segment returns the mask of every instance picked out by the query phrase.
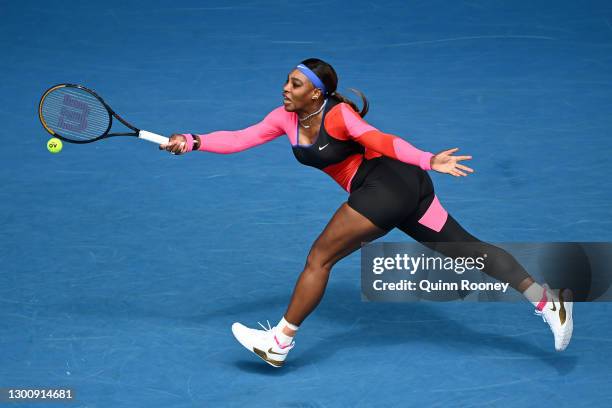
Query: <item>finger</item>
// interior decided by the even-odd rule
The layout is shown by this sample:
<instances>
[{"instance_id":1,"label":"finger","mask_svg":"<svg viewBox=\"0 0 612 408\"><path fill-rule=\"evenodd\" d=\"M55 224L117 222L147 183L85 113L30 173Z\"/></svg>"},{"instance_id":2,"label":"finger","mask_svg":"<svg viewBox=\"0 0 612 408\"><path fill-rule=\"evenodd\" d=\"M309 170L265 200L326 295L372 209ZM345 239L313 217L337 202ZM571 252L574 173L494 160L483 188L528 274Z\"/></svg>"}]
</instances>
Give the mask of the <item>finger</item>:
<instances>
[{"instance_id":1,"label":"finger","mask_svg":"<svg viewBox=\"0 0 612 408\"><path fill-rule=\"evenodd\" d=\"M159 150L165 150L167 146L167 144L162 144L158 146Z\"/></svg>"},{"instance_id":2,"label":"finger","mask_svg":"<svg viewBox=\"0 0 612 408\"><path fill-rule=\"evenodd\" d=\"M456 165L456 169L457 168L464 170L468 172L473 173L474 171L473 169L467 166L460 164L457 163Z\"/></svg>"},{"instance_id":3,"label":"finger","mask_svg":"<svg viewBox=\"0 0 612 408\"><path fill-rule=\"evenodd\" d=\"M459 150L459 148L457 147L455 148L449 149L442 152L444 154L451 154Z\"/></svg>"},{"instance_id":4,"label":"finger","mask_svg":"<svg viewBox=\"0 0 612 408\"><path fill-rule=\"evenodd\" d=\"M167 148L165 148L169 151L175 152L178 146L178 145L177 141L171 141L167 144Z\"/></svg>"},{"instance_id":5,"label":"finger","mask_svg":"<svg viewBox=\"0 0 612 408\"><path fill-rule=\"evenodd\" d=\"M185 144L184 142L180 142L176 144L174 149L173 149L176 154L182 154L183 152L183 148Z\"/></svg>"},{"instance_id":6,"label":"finger","mask_svg":"<svg viewBox=\"0 0 612 408\"><path fill-rule=\"evenodd\" d=\"M468 175L464 172L460 170L458 170L456 168L455 172L459 175L462 176L466 176Z\"/></svg>"},{"instance_id":7,"label":"finger","mask_svg":"<svg viewBox=\"0 0 612 408\"><path fill-rule=\"evenodd\" d=\"M462 160L471 160L472 158L472 156L454 156L455 159L459 161Z\"/></svg>"}]
</instances>

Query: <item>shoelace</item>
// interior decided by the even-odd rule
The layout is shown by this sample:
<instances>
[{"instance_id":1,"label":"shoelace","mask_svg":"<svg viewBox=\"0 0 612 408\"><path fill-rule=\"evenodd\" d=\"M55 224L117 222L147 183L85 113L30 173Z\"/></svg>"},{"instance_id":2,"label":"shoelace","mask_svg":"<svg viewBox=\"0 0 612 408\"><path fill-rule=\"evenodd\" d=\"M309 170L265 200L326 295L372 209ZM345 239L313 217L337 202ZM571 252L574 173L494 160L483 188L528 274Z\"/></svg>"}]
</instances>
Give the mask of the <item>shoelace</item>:
<instances>
[{"instance_id":1,"label":"shoelace","mask_svg":"<svg viewBox=\"0 0 612 408\"><path fill-rule=\"evenodd\" d=\"M287 345L281 345L276 337L276 335L274 335L274 339L278 346L282 349L292 349L295 344L295 342L291 342L291 344ZM266 332L272 331L273 329L270 324L269 320L266 320L268 326L267 328L262 324L258 321L258 323L264 330Z\"/></svg>"},{"instance_id":2,"label":"shoelace","mask_svg":"<svg viewBox=\"0 0 612 408\"><path fill-rule=\"evenodd\" d=\"M268 324L268 328L267 328L258 321L258 323L267 333L267 331L271 331L272 329L272 328L270 324L269 320L266 320L267 324Z\"/></svg>"},{"instance_id":3,"label":"shoelace","mask_svg":"<svg viewBox=\"0 0 612 408\"><path fill-rule=\"evenodd\" d=\"M548 322L547 321L543 312L538 310L539 309L535 309L534 314L534 315L541 316L544 322Z\"/></svg>"}]
</instances>

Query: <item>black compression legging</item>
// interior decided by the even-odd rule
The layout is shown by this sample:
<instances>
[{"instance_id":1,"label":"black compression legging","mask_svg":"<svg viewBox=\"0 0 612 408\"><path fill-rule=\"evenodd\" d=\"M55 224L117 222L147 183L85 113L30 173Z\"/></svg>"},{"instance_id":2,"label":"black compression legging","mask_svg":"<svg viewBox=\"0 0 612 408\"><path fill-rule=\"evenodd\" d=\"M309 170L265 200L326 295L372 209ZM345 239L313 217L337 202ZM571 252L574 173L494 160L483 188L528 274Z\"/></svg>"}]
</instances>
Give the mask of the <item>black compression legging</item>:
<instances>
[{"instance_id":1,"label":"black compression legging","mask_svg":"<svg viewBox=\"0 0 612 408\"><path fill-rule=\"evenodd\" d=\"M446 256L453 257L470 257L474 258L481 257L486 254L483 272L500 281L509 283L517 291L521 282L530 276L511 254L503 249L477 239L462 228L449 213L446 223L440 232L433 231L417 223L409 222L397 227L401 230L426 246Z\"/></svg>"},{"instance_id":2,"label":"black compression legging","mask_svg":"<svg viewBox=\"0 0 612 408\"><path fill-rule=\"evenodd\" d=\"M501 248L481 241L469 233L449 214L442 228L438 232L418 222L434 200L434 190L432 181L426 172L417 167L387 158L380 158L378 163L367 175L349 197L348 204L381 228L388 230L397 227L417 241L446 256L453 257L479 257L487 253L484 272L497 280L509 283L513 288L518 290L519 284L530 276L511 254Z\"/></svg>"}]
</instances>

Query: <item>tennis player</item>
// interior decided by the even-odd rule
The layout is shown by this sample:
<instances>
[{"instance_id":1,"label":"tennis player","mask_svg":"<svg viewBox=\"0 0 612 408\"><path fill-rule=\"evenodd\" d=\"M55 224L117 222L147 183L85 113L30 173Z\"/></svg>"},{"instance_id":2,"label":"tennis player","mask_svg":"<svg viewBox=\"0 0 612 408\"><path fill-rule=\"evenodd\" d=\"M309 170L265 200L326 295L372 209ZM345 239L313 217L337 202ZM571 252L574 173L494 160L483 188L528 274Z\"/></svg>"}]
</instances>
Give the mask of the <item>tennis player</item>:
<instances>
[{"instance_id":1,"label":"tennis player","mask_svg":"<svg viewBox=\"0 0 612 408\"><path fill-rule=\"evenodd\" d=\"M300 163L320 169L330 176L349 193L348 200L340 206L312 246L294 289L289 306L277 325L254 329L235 322L232 327L233 334L242 345L274 367L282 366L289 352L295 345L294 338L301 324L322 299L333 265L359 248L362 242L371 242L396 228L446 256L459 257L488 255L484 272L496 279L509 284L535 306L536 312L549 324L554 336L555 350L562 351L569 345L573 327L571 291L552 290L537 283L511 255L502 249L481 241L466 231L445 209L436 195L428 170L463 178L474 171L464 163L472 156L454 154L460 149L454 148L434 154L419 149L399 137L382 132L363 120L370 106L364 95L358 91L364 105L360 112L355 103L337 92L338 77L332 66L318 58L304 60L291 70L283 87L283 105L273 110L260 122L245 129L234 131L218 131L206 134L173 134L167 144L161 144L160 148L176 154L198 151L228 154L238 152L270 141L282 135L287 135L294 155Z\"/></svg>"}]
</instances>

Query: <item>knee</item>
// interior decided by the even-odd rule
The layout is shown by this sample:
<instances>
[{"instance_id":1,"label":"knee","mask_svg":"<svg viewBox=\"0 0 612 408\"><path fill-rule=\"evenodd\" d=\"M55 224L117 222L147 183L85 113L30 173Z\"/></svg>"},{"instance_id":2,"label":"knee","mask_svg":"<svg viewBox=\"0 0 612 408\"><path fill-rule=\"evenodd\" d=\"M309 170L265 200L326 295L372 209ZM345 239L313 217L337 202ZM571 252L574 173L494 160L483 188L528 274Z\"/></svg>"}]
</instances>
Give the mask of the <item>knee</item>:
<instances>
[{"instance_id":1,"label":"knee","mask_svg":"<svg viewBox=\"0 0 612 408\"><path fill-rule=\"evenodd\" d=\"M499 275L506 276L512 273L516 266L516 262L512 255L511 256L508 252L501 248L497 247L491 245L486 251L487 256L486 267L488 269L495 272L495 275Z\"/></svg>"},{"instance_id":2,"label":"knee","mask_svg":"<svg viewBox=\"0 0 612 408\"><path fill-rule=\"evenodd\" d=\"M315 273L329 274L333 265L330 261L325 258L319 251L314 248L312 248L307 257L305 266L305 270Z\"/></svg>"}]
</instances>

